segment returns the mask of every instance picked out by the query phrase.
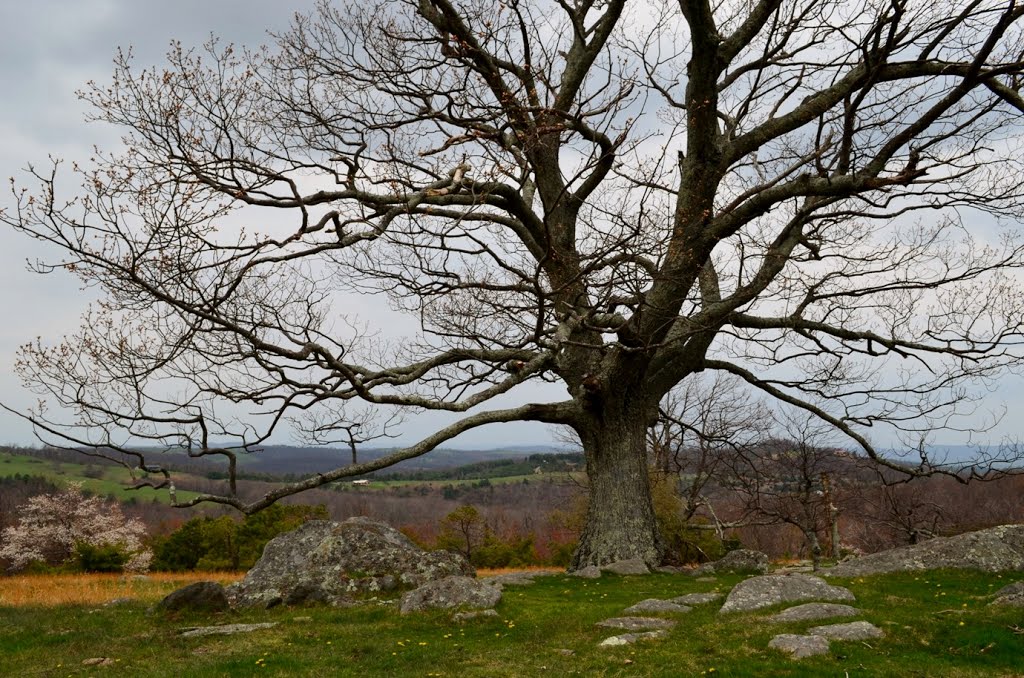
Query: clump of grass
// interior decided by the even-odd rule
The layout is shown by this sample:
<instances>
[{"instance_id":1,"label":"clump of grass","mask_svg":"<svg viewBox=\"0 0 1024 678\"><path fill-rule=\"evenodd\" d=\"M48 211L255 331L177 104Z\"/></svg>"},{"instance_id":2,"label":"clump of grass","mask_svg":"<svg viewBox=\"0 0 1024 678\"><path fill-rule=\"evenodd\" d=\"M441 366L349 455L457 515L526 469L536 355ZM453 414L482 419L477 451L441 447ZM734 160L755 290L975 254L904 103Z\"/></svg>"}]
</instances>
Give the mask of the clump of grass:
<instances>
[{"instance_id":1,"label":"clump of grass","mask_svg":"<svg viewBox=\"0 0 1024 678\"><path fill-rule=\"evenodd\" d=\"M118 598L128 598L145 602L152 602L185 585L199 581L216 581L225 585L241 579L243 573L207 572L191 573L153 573L141 577L129 574L36 574L11 576L0 579L0 606L9 607L39 606L50 607L69 605L93 605L102 604Z\"/></svg>"}]
</instances>

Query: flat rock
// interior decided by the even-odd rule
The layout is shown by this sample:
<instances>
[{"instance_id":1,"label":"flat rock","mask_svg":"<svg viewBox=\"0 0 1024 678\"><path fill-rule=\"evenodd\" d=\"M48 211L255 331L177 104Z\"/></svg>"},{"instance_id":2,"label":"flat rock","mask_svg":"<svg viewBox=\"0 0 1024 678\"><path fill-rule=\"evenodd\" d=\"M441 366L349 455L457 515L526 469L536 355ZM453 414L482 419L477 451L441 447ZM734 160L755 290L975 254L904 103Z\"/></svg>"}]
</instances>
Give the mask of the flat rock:
<instances>
[{"instance_id":1,"label":"flat rock","mask_svg":"<svg viewBox=\"0 0 1024 678\"><path fill-rule=\"evenodd\" d=\"M989 605L1020 607L1024 607L1024 581L1018 581L1010 584L1001 588L994 594L995 598Z\"/></svg>"},{"instance_id":2,"label":"flat rock","mask_svg":"<svg viewBox=\"0 0 1024 678\"><path fill-rule=\"evenodd\" d=\"M789 653L795 659L802 659L808 657L827 654L829 650L829 642L825 637L791 634L782 634L775 636L769 643L767 647Z\"/></svg>"},{"instance_id":3,"label":"flat rock","mask_svg":"<svg viewBox=\"0 0 1024 678\"><path fill-rule=\"evenodd\" d=\"M400 604L400 613L405 614L432 609L451 609L458 608L481 609L493 608L502 598L501 590L477 579L463 576L450 576L441 579L428 582L420 587L403 595Z\"/></svg>"},{"instance_id":4,"label":"flat rock","mask_svg":"<svg viewBox=\"0 0 1024 678\"><path fill-rule=\"evenodd\" d=\"M848 616L856 616L862 612L858 609L847 605L832 603L809 603L789 608L768 618L767 622L776 623L806 621Z\"/></svg>"},{"instance_id":5,"label":"flat rock","mask_svg":"<svg viewBox=\"0 0 1024 678\"><path fill-rule=\"evenodd\" d=\"M622 560L600 566L601 572L606 572L619 575L643 575L650 574L650 570L644 561L638 558Z\"/></svg>"},{"instance_id":6,"label":"flat rock","mask_svg":"<svg viewBox=\"0 0 1024 678\"><path fill-rule=\"evenodd\" d=\"M263 629L268 629L277 626L277 622L266 622L266 623L232 624L203 627L191 627L180 630L180 636L184 638L193 637L198 637L214 635L230 635L250 632Z\"/></svg>"},{"instance_id":7,"label":"flat rock","mask_svg":"<svg viewBox=\"0 0 1024 678\"><path fill-rule=\"evenodd\" d=\"M611 647L628 645L640 640L650 640L663 638L667 635L667 631L663 630L657 630L653 631L623 634L610 637L602 641L598 646L605 647Z\"/></svg>"},{"instance_id":8,"label":"flat rock","mask_svg":"<svg viewBox=\"0 0 1024 678\"><path fill-rule=\"evenodd\" d=\"M836 601L851 602L856 599L851 592L844 588L830 585L821 578L805 574L793 573L784 575L767 575L750 578L736 585L729 594L719 613L750 611L788 602L813 601Z\"/></svg>"},{"instance_id":9,"label":"flat rock","mask_svg":"<svg viewBox=\"0 0 1024 678\"><path fill-rule=\"evenodd\" d=\"M452 617L452 621L461 623L481 618L493 618L499 616L495 609L486 609L484 610L457 612Z\"/></svg>"},{"instance_id":10,"label":"flat rock","mask_svg":"<svg viewBox=\"0 0 1024 678\"><path fill-rule=\"evenodd\" d=\"M1006 525L945 538L936 538L914 545L905 546L864 556L841 563L824 573L828 576L859 576L904 571L916 571L945 568L978 570L988 572L1011 570L1024 570L1024 525Z\"/></svg>"},{"instance_id":11,"label":"flat rock","mask_svg":"<svg viewBox=\"0 0 1024 678\"><path fill-rule=\"evenodd\" d=\"M629 616L613 618L595 623L599 627L620 629L630 631L665 630L673 628L677 623L671 620L658 618Z\"/></svg>"},{"instance_id":12,"label":"flat rock","mask_svg":"<svg viewBox=\"0 0 1024 678\"><path fill-rule=\"evenodd\" d=\"M156 606L156 610L164 612L191 611L214 612L228 610L229 602L225 589L221 584L210 581L202 581L191 584L174 591L166 596Z\"/></svg>"},{"instance_id":13,"label":"flat rock","mask_svg":"<svg viewBox=\"0 0 1024 678\"><path fill-rule=\"evenodd\" d=\"M678 596L668 600L671 602L682 605L695 605L706 604L717 601L722 598L724 594L715 592L707 593L694 593Z\"/></svg>"},{"instance_id":14,"label":"flat rock","mask_svg":"<svg viewBox=\"0 0 1024 678\"><path fill-rule=\"evenodd\" d=\"M601 570L596 566L591 565L568 573L572 576L590 579L600 578L601 574Z\"/></svg>"},{"instance_id":15,"label":"flat rock","mask_svg":"<svg viewBox=\"0 0 1024 678\"><path fill-rule=\"evenodd\" d=\"M866 621L856 621L852 622L813 627L806 632L810 635L818 636L832 640L865 640L884 637L884 633L880 628Z\"/></svg>"},{"instance_id":16,"label":"flat rock","mask_svg":"<svg viewBox=\"0 0 1024 678\"><path fill-rule=\"evenodd\" d=\"M693 608L666 600L656 599L646 599L624 610L624 612L628 614L665 612L666 613L687 613Z\"/></svg>"},{"instance_id":17,"label":"flat rock","mask_svg":"<svg viewBox=\"0 0 1024 678\"><path fill-rule=\"evenodd\" d=\"M110 666L114 664L114 660L108 657L96 657L92 658L89 658L82 661L82 666Z\"/></svg>"},{"instance_id":18,"label":"flat rock","mask_svg":"<svg viewBox=\"0 0 1024 678\"><path fill-rule=\"evenodd\" d=\"M768 556L762 552L745 549L738 549L727 553L724 557L716 561L705 563L690 572L691 576L699 577L714 574L728 573L751 574L765 574L768 570Z\"/></svg>"}]
</instances>

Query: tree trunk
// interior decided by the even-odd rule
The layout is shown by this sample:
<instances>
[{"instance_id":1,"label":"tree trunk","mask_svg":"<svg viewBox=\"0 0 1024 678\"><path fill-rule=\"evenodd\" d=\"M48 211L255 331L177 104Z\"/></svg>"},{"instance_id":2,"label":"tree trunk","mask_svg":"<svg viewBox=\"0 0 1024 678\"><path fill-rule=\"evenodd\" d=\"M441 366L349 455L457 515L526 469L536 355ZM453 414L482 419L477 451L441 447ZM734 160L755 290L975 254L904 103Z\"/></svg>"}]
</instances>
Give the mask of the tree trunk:
<instances>
[{"instance_id":1,"label":"tree trunk","mask_svg":"<svg viewBox=\"0 0 1024 678\"><path fill-rule=\"evenodd\" d=\"M660 564L663 552L663 546L654 513L646 459L646 419L643 410L634 411L625 408L620 416L595 418L593 425L579 432L586 456L589 491L589 500L585 524L570 570L576 570L591 565L601 565L621 560L639 558L652 567Z\"/></svg>"}]
</instances>

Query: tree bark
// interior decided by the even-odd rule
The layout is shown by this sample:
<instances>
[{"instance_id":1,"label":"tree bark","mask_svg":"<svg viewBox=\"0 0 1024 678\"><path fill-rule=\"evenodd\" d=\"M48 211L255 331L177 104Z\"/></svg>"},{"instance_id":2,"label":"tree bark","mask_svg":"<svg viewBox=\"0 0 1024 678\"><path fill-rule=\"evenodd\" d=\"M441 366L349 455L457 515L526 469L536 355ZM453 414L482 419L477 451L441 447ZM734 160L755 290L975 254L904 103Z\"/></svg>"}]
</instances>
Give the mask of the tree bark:
<instances>
[{"instance_id":1,"label":"tree bark","mask_svg":"<svg viewBox=\"0 0 1024 678\"><path fill-rule=\"evenodd\" d=\"M570 570L576 570L591 565L602 565L620 560L639 558L652 567L661 564L663 545L654 513L646 459L646 414L641 407L621 409L618 416L597 418L587 430L579 431L585 451L589 486L589 499L585 524Z\"/></svg>"}]
</instances>

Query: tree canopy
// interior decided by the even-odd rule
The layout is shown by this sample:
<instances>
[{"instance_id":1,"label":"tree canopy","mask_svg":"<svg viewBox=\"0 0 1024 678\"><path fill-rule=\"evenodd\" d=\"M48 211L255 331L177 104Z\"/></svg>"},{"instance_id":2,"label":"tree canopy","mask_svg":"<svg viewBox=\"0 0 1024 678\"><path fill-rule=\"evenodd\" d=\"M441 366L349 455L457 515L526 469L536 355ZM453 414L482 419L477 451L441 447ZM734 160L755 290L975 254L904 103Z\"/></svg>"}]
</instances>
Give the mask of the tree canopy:
<instances>
[{"instance_id":1,"label":"tree canopy","mask_svg":"<svg viewBox=\"0 0 1024 678\"><path fill-rule=\"evenodd\" d=\"M63 253L40 270L67 269L103 294L74 337L24 347L18 369L52 406L29 415L42 434L99 450L131 450L139 440L234 458L289 425L306 439L352 443L384 433L395 410L462 414L432 434L377 461L350 464L274 490L254 503L229 495L200 497L253 512L288 494L421 455L462 432L489 424L525 420L571 426L587 455L591 510L575 566L633 556L656 562L660 552L645 465L645 432L666 393L701 371L732 375L772 400L811 413L885 465L870 434L956 428L976 386L1019 363L1024 300L1017 275L1024 253L1018 230L1022 209L1022 6L1012 0L797 0L633 2L622 0L376 0L368 3L324 3L260 49L173 46L163 67L136 69L125 52L117 56L112 83L85 89L96 119L122 128L126 149L74 167L82 186L66 189L56 168L35 168L39 191L15 189L18 202L1 219ZM350 293L381 295L420 324L416 335L387 343L344 312ZM508 404L531 380L559 384L560 400ZM939 467L925 455L911 472L932 473Z\"/></svg>"}]
</instances>

